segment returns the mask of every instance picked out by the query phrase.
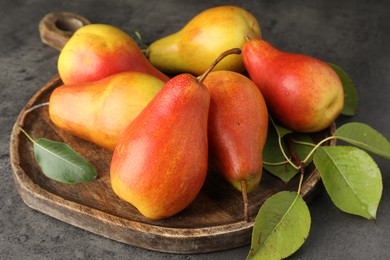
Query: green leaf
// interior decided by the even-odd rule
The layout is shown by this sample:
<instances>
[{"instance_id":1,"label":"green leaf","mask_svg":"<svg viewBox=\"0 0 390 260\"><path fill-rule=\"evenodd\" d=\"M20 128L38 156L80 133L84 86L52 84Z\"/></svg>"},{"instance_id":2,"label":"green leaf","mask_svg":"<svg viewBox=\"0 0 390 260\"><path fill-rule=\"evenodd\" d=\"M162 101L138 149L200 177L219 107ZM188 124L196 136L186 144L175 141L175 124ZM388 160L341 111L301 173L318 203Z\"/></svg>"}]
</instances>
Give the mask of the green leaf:
<instances>
[{"instance_id":1,"label":"green leaf","mask_svg":"<svg viewBox=\"0 0 390 260\"><path fill-rule=\"evenodd\" d=\"M361 123L354 122L343 125L336 130L334 135L339 139L350 143L375 154L383 157L390 160L390 144L388 140L381 134L371 127L365 124Z\"/></svg>"},{"instance_id":2,"label":"green leaf","mask_svg":"<svg viewBox=\"0 0 390 260\"><path fill-rule=\"evenodd\" d=\"M275 128L270 123L269 126L267 138L265 145L263 149L263 166L265 170L266 170L286 183L292 179L299 171L290 165L286 160L279 146L278 139L278 133ZM296 153L298 157L303 161L312 149L313 146L294 142L293 146ZM315 144L309 134L293 133L290 137L295 141L302 142L310 144ZM284 140L282 140L282 145L287 156L291 156L289 150L285 144ZM305 165L308 165L312 160L308 160Z\"/></svg>"},{"instance_id":3,"label":"green leaf","mask_svg":"<svg viewBox=\"0 0 390 260\"><path fill-rule=\"evenodd\" d=\"M252 236L251 248L247 259L264 259L266 260L286 258L295 252L301 247L308 235L310 230L311 220L309 209L303 199L296 192L282 191L274 195L267 200L260 209L255 221Z\"/></svg>"},{"instance_id":4,"label":"green leaf","mask_svg":"<svg viewBox=\"0 0 390 260\"><path fill-rule=\"evenodd\" d=\"M140 32L138 31L134 31L135 39L136 37L137 42L141 49L145 49L146 50L148 46L144 43Z\"/></svg>"},{"instance_id":5,"label":"green leaf","mask_svg":"<svg viewBox=\"0 0 390 260\"><path fill-rule=\"evenodd\" d=\"M348 213L358 215L368 219L375 219L383 188L382 181L382 177L379 169L374 160L364 151L358 148L351 146L326 146L318 148L314 155L314 163L320 173L322 179L327 192L336 206L341 210Z\"/></svg>"},{"instance_id":6,"label":"green leaf","mask_svg":"<svg viewBox=\"0 0 390 260\"><path fill-rule=\"evenodd\" d=\"M302 161L307 157L312 150L314 148L315 144L312 138L309 134L299 133L294 133L290 135L293 140L293 144L294 150L299 159ZM305 163L305 167L306 166L312 162L312 158L308 158L310 159Z\"/></svg>"},{"instance_id":7,"label":"green leaf","mask_svg":"<svg viewBox=\"0 0 390 260\"><path fill-rule=\"evenodd\" d=\"M277 133L275 129L271 124L269 126L267 137L265 145L263 149L263 166L265 170L266 170L275 176L281 179L282 181L287 182L299 172L289 164L284 157L284 156L280 149L278 141L278 137Z\"/></svg>"},{"instance_id":8,"label":"green leaf","mask_svg":"<svg viewBox=\"0 0 390 260\"><path fill-rule=\"evenodd\" d=\"M282 138L286 135L293 132L292 130L285 128L281 126L276 123L275 122L271 117L269 117L270 119L271 124L273 125L276 131L278 136L280 136L280 138Z\"/></svg>"},{"instance_id":9,"label":"green leaf","mask_svg":"<svg viewBox=\"0 0 390 260\"><path fill-rule=\"evenodd\" d=\"M79 155L67 144L50 140L43 138L34 141L34 154L37 162L46 176L54 180L65 183L79 183L93 180L97 178L97 170Z\"/></svg>"},{"instance_id":10,"label":"green leaf","mask_svg":"<svg viewBox=\"0 0 390 260\"><path fill-rule=\"evenodd\" d=\"M341 113L344 115L352 116L356 114L357 109L358 105L358 96L357 91L352 81L345 71L336 65L334 64L328 63L334 70L338 75L342 83L342 84L344 91L344 105L343 109Z\"/></svg>"}]
</instances>

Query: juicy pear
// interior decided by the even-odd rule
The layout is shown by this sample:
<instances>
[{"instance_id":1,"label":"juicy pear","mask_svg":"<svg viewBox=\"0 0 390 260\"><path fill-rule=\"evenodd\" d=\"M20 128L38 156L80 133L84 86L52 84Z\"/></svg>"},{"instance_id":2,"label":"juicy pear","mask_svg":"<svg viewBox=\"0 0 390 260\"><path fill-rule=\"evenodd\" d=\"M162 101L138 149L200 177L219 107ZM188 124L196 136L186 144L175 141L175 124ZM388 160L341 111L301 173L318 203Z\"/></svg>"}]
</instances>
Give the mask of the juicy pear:
<instances>
[{"instance_id":1,"label":"juicy pear","mask_svg":"<svg viewBox=\"0 0 390 260\"><path fill-rule=\"evenodd\" d=\"M164 82L148 74L137 72L122 72L97 81L84 83L64 85L58 87L52 92L49 102L49 115L52 122L57 126L79 137L94 143L107 149L113 151L116 144L122 132L127 126L156 95L164 85Z\"/></svg>"},{"instance_id":2,"label":"juicy pear","mask_svg":"<svg viewBox=\"0 0 390 260\"><path fill-rule=\"evenodd\" d=\"M265 101L261 93L257 87L250 79L243 75L232 71L218 71L210 73L204 82L210 93L211 97L208 131L209 143L209 161L235 188L243 193L244 205L247 204L246 197L246 193L254 191L258 186L262 176L262 153L267 136L268 124L268 113ZM248 211L244 210L245 218L248 219Z\"/></svg>"},{"instance_id":3,"label":"juicy pear","mask_svg":"<svg viewBox=\"0 0 390 260\"><path fill-rule=\"evenodd\" d=\"M138 209L141 214L152 219L160 219L169 217L188 207L197 196L205 180L208 167L208 119L210 103L210 93L202 83L207 75L221 59L230 54L238 54L242 51L236 48L221 53L199 79L187 73L178 75L168 81L157 95L129 125L123 133L115 149L112 159L110 170L111 185L117 196L128 202Z\"/></svg>"},{"instance_id":4,"label":"juicy pear","mask_svg":"<svg viewBox=\"0 0 390 260\"><path fill-rule=\"evenodd\" d=\"M169 80L169 78L150 64L135 41L125 32L114 26L103 24L89 24L77 30L65 45L60 54L58 61L58 70L61 78L64 84L75 84L96 81L117 73L128 71L136 71L146 73L154 76L165 82Z\"/></svg>"},{"instance_id":5,"label":"juicy pear","mask_svg":"<svg viewBox=\"0 0 390 260\"><path fill-rule=\"evenodd\" d=\"M130 124L123 133L114 151L110 171L111 184L114 192L122 199L132 204L145 216L151 219L161 219L174 215L188 206L196 197L204 183L207 171L208 161L207 125L210 97L209 93L205 87L197 82L196 78L189 74L181 74L171 79L143 111Z\"/></svg>"},{"instance_id":6,"label":"juicy pear","mask_svg":"<svg viewBox=\"0 0 390 260\"><path fill-rule=\"evenodd\" d=\"M250 77L258 87L266 100L269 111L276 121L285 127L298 132L304 132L308 133L320 131L328 127L337 117L341 113L344 103L344 93L341 81L336 72L326 63L316 58L301 54L290 53L279 50L267 42L261 39L251 39L243 46L243 60Z\"/></svg>"},{"instance_id":7,"label":"juicy pear","mask_svg":"<svg viewBox=\"0 0 390 260\"><path fill-rule=\"evenodd\" d=\"M179 31L153 42L148 48L148 57L150 62L158 69L168 74L176 74L184 72L188 72L197 76L203 73L213 61L216 53L221 53L227 49L236 48L241 48L245 42L245 36L253 37L261 37L261 32L259 24L255 17L247 11L239 7L233 6L220 6L205 10L194 17ZM228 56L216 66L214 70L228 70L242 72L245 70L241 55Z\"/></svg>"}]
</instances>

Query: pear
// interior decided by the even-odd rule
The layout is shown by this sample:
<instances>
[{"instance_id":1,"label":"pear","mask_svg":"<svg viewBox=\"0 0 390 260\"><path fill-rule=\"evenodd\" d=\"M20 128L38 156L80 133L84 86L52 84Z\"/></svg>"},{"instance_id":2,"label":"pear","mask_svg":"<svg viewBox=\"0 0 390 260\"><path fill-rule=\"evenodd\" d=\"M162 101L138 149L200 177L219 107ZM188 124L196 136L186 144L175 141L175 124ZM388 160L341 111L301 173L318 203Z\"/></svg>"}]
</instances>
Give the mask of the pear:
<instances>
[{"instance_id":1,"label":"pear","mask_svg":"<svg viewBox=\"0 0 390 260\"><path fill-rule=\"evenodd\" d=\"M290 53L279 50L266 41L258 38L247 41L243 48L243 60L250 77L258 87L262 93L266 101L270 113L275 120L285 127L295 131L308 133L315 132L325 129L336 119L343 109L344 101L344 94L341 81L336 72L326 63L320 60L310 56L301 54Z\"/></svg>"},{"instance_id":2,"label":"pear","mask_svg":"<svg viewBox=\"0 0 390 260\"><path fill-rule=\"evenodd\" d=\"M160 219L169 217L185 209L196 197L204 183L208 167L208 141L207 132L210 95L207 89L202 83L205 77L209 73L210 69L199 79L187 73L177 75L167 82L158 94L130 124L123 133L114 151L111 163L110 172L111 185L115 193L122 199L130 203L135 207L146 217L152 219Z\"/></svg>"},{"instance_id":3,"label":"pear","mask_svg":"<svg viewBox=\"0 0 390 260\"><path fill-rule=\"evenodd\" d=\"M244 201L244 211L245 219L248 220L248 203L246 193L254 191L258 187L262 174L262 152L266 141L268 126L268 113L265 101L261 93L257 87L250 79L243 75L232 71L216 71L209 74L204 83L210 93L211 98L208 127L209 149L209 161L236 189L242 192Z\"/></svg>"},{"instance_id":4,"label":"pear","mask_svg":"<svg viewBox=\"0 0 390 260\"><path fill-rule=\"evenodd\" d=\"M215 53L220 53L231 48L241 48L245 42L245 34L252 38L261 36L261 32L259 24L255 17L247 11L239 7L233 6L220 6L205 10L194 17L179 31L155 41L149 46L147 50L149 61L158 69L168 74L175 74L187 72L197 76L204 72L214 59ZM242 60L241 55L228 56L216 66L214 70L228 70L242 72L245 70Z\"/></svg>"},{"instance_id":5,"label":"pear","mask_svg":"<svg viewBox=\"0 0 390 260\"><path fill-rule=\"evenodd\" d=\"M113 151L116 144L122 132L127 126L156 95L164 85L163 81L151 75L139 72L122 72L97 81L84 83L63 85L58 87L52 92L49 102L49 115L52 122L57 126L79 137L94 143L111 151Z\"/></svg>"},{"instance_id":6,"label":"pear","mask_svg":"<svg viewBox=\"0 0 390 260\"><path fill-rule=\"evenodd\" d=\"M165 82L170 79L151 65L135 41L128 34L116 27L104 24L90 24L78 29L65 45L61 51L58 61L58 72L64 84L75 84L96 81L117 73L128 71L134 71L143 72L154 76Z\"/></svg>"}]
</instances>

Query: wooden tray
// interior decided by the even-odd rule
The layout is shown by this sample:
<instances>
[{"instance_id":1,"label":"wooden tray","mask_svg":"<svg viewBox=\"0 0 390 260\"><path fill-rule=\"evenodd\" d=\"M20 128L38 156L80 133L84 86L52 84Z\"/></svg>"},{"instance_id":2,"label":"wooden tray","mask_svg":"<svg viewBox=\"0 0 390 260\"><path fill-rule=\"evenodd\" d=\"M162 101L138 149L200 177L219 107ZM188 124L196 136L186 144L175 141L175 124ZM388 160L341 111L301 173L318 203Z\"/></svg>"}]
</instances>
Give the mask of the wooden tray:
<instances>
[{"instance_id":1,"label":"wooden tray","mask_svg":"<svg viewBox=\"0 0 390 260\"><path fill-rule=\"evenodd\" d=\"M241 194L221 179L219 175L213 172L209 172L206 182L199 195L189 207L175 216L162 220L156 221L150 220L140 215L134 207L118 198L112 191L109 181L109 167L112 154L96 145L80 139L57 128L50 122L47 106L30 112L25 119L24 128L33 138L37 139L42 137L67 143L96 167L99 176L96 181L80 184L64 184L50 180L41 172L33 156L33 145L20 130L16 122L11 135L10 154L13 174L17 189L24 202L30 207L62 221L105 237L131 245L157 251L176 253L201 253L228 249L250 244L254 219L260 207L269 196L281 190L297 190L299 175L287 184L264 171L260 186L254 193L249 194L249 206L250 221L246 222L243 218L243 207ZM21 111L18 121L25 110L36 104L47 102L53 89L62 84L60 77L56 76L36 93ZM313 168L308 168L302 188L302 193L305 199L309 199L317 189L320 182L319 173Z\"/></svg>"}]
</instances>

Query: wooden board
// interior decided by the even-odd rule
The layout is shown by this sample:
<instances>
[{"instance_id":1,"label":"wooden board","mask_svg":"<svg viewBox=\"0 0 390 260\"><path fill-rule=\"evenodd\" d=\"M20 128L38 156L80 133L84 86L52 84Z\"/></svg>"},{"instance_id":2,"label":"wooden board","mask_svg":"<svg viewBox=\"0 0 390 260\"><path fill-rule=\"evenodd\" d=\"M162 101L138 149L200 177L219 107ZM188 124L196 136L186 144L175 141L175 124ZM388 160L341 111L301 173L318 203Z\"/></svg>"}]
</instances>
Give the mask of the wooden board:
<instances>
[{"instance_id":1,"label":"wooden board","mask_svg":"<svg viewBox=\"0 0 390 260\"><path fill-rule=\"evenodd\" d=\"M33 105L47 102L53 89L62 84L60 77L56 76L35 94L22 110L12 132L10 145L11 161L14 178L18 192L25 203L32 208L65 222L105 237L131 245L157 251L176 253L199 253L223 250L250 244L254 219L262 203L270 196L281 190L297 190L299 180L298 176L286 184L265 171L259 188L249 195L249 208L250 218L249 222L244 221L242 211L243 204L241 194L224 181L218 174L210 171L204 186L196 199L187 209L172 217L162 220L155 221L145 218L131 205L119 199L112 191L109 180L109 167L112 154L96 145L80 139L59 129L52 124L49 117L47 106L37 109L28 114L24 121L24 128L35 140L42 137L67 143L96 167L99 176L96 181L80 184L63 184L49 179L43 175L35 161L33 153L33 145L20 130L18 123L24 111ZM307 168L302 190L303 197L308 200L318 188L320 177L317 171L312 166ZM327 133L321 133L322 138Z\"/></svg>"}]
</instances>

